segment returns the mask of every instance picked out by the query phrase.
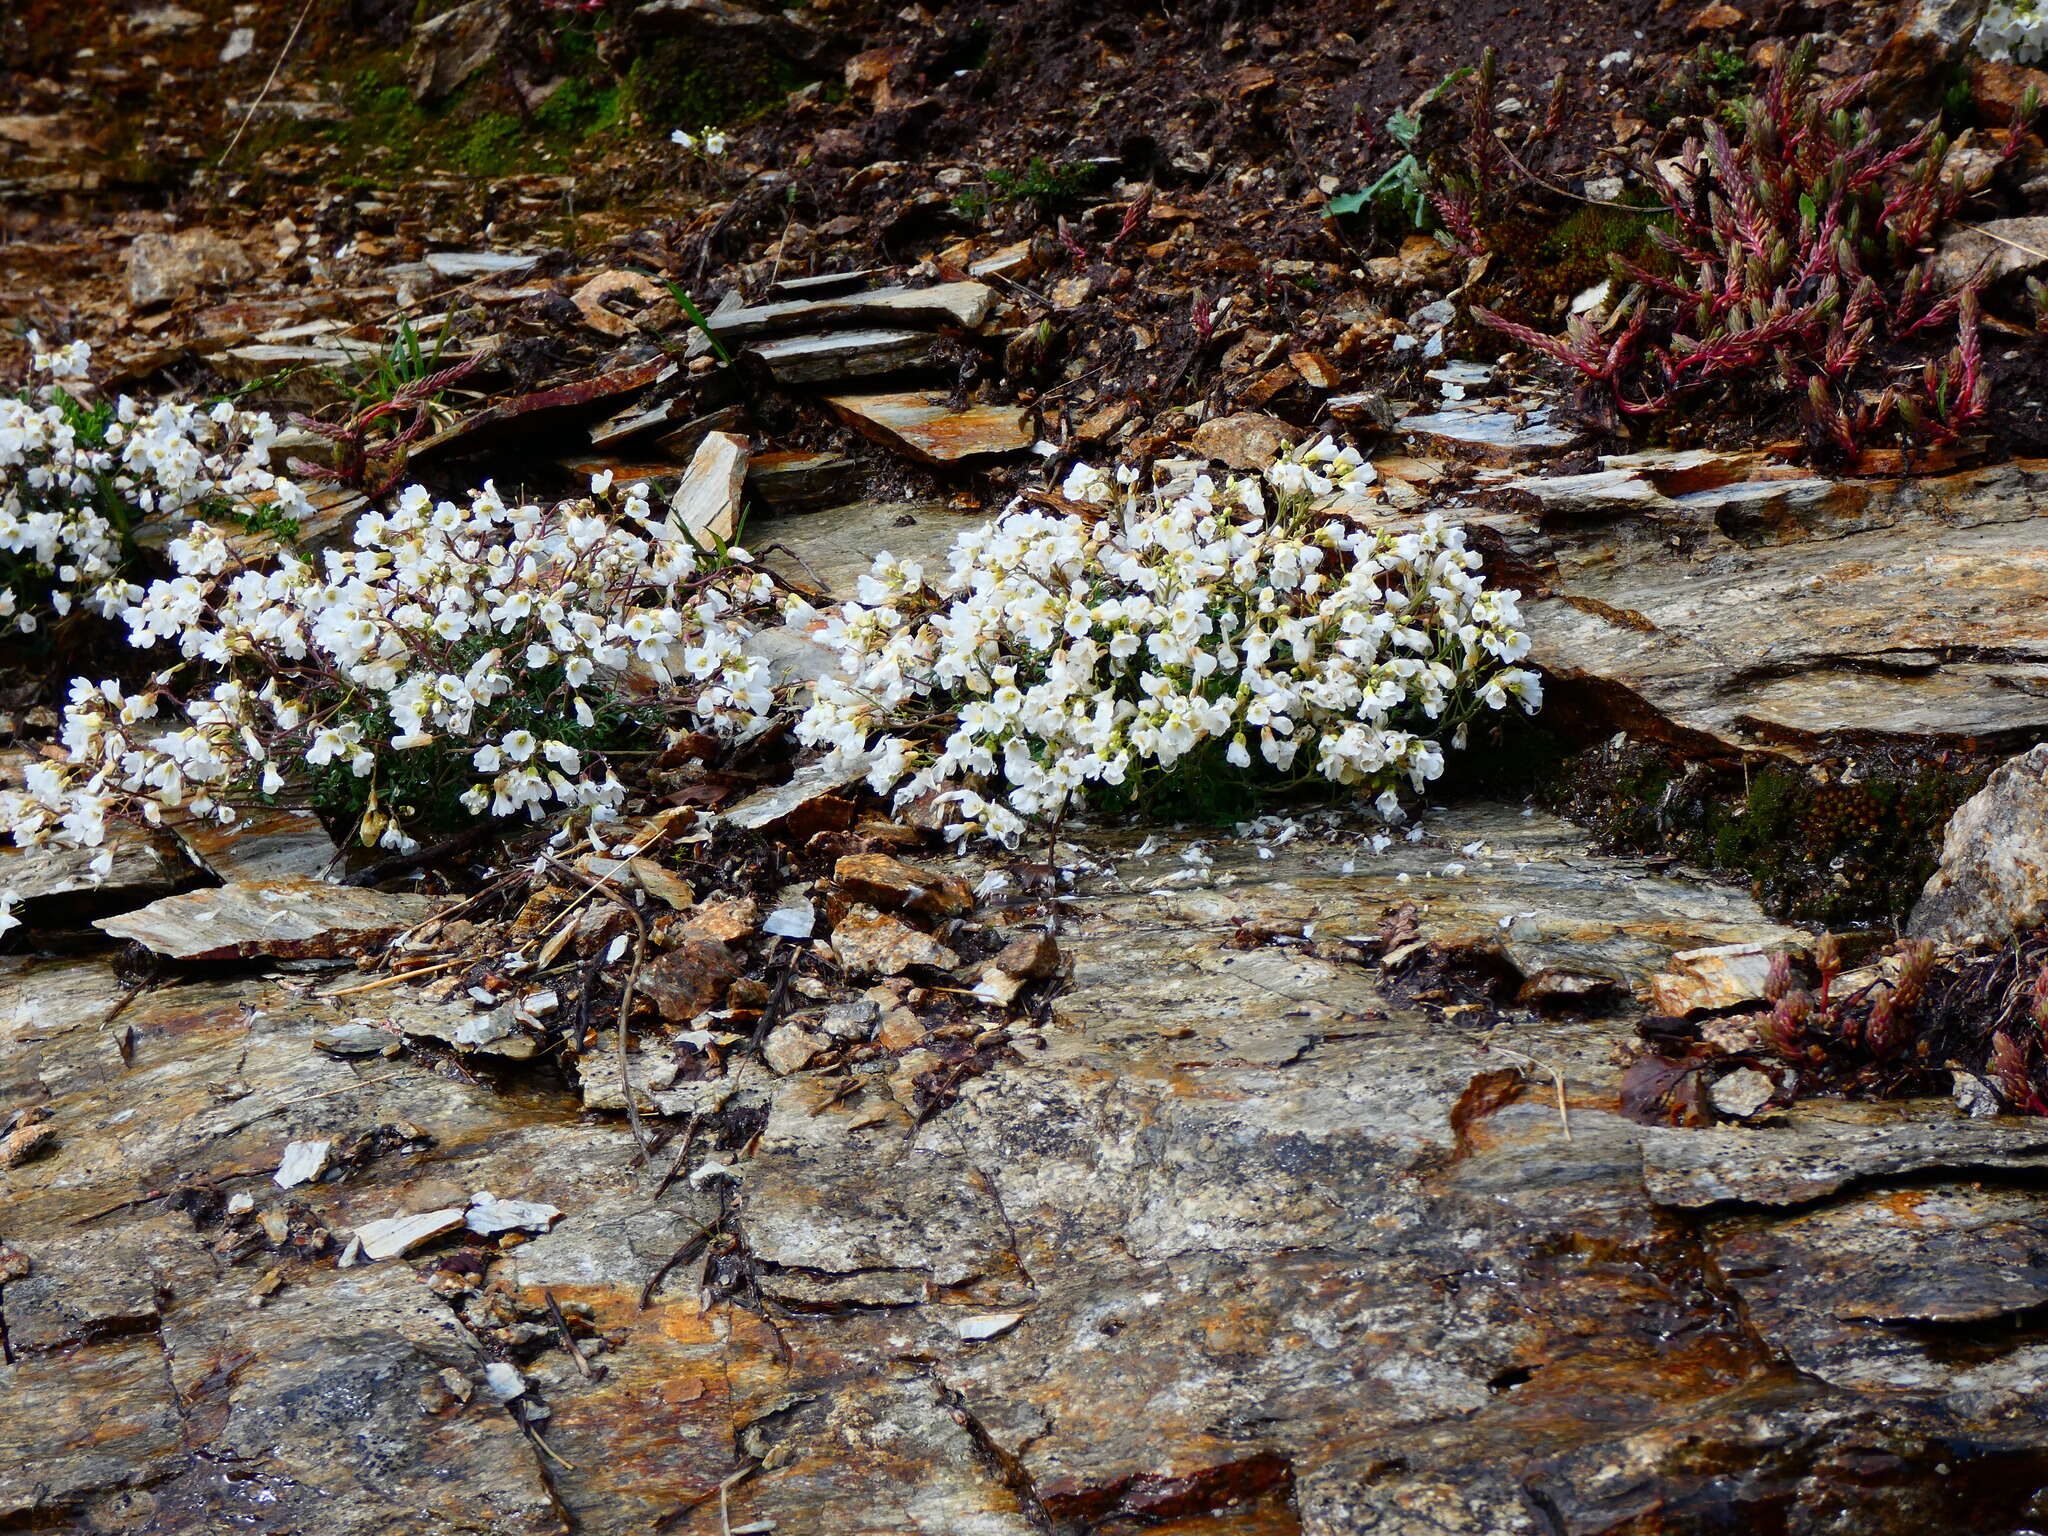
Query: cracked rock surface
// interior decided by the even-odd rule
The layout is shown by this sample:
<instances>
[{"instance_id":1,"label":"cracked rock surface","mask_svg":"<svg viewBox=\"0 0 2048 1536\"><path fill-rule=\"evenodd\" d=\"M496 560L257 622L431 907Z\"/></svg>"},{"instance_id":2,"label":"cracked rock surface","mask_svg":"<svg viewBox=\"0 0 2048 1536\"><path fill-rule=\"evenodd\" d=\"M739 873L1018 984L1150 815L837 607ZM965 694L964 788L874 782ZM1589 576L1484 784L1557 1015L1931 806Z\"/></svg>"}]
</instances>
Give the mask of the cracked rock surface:
<instances>
[{"instance_id":1,"label":"cracked rock surface","mask_svg":"<svg viewBox=\"0 0 2048 1536\"><path fill-rule=\"evenodd\" d=\"M2048 1468L2044 1137L2033 1122L1964 1119L1948 1104L1811 1104L1738 1130L1645 1129L1617 1113L1618 1057L1640 1003L1601 1019L1490 1018L1341 952L1405 900L1437 946L1487 946L1517 971L1595 974L1636 995L1677 950L1787 938L1741 894L1590 852L1564 824L1506 807L1468 804L1428 817L1426 838L1369 859L1329 844L1134 846L1109 837L1059 936L1074 973L1041 1032L921 1121L891 1093L884 1061L856 1083L749 1067L731 1090L757 1129L659 1189L668 1156L636 1169L629 1130L526 1067L483 1082L425 1055L338 1057L311 1042L399 1002L321 1000L323 972L173 972L132 999L101 957L7 962L0 989L4 1107L47 1109L54 1148L0 1175L0 1526L146 1532L719 1531L772 1519L776 1530L1002 1536L1162 1530L1230 1536L1771 1530L1884 1534L2025 1529ZM551 1230L436 1237L401 1257L361 1263L347 1239L372 1221L464 1207L478 1190L563 1211ZM325 1174L287 1192L270 1178L288 1142L334 1144ZM468 1263L522 1322L486 1328L450 1284ZM744 1305L707 1299L705 1269L747 1276ZM589 1323L573 1356L546 1320L548 1302ZM1514 1092L1477 1096L1474 1080L1520 1067Z\"/></svg>"}]
</instances>

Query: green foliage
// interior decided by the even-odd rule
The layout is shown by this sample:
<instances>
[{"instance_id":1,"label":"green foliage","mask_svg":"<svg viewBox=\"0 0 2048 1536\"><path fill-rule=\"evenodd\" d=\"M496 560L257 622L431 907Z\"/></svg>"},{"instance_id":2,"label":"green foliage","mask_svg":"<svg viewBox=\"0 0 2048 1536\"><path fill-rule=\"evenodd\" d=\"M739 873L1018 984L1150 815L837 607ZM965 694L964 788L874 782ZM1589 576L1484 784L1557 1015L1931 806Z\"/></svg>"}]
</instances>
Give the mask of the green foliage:
<instances>
[{"instance_id":1,"label":"green foliage","mask_svg":"<svg viewBox=\"0 0 2048 1536\"><path fill-rule=\"evenodd\" d=\"M987 172L981 184L958 195L952 205L964 217L978 219L1000 207L1029 202L1042 219L1072 207L1088 185L1091 167L1057 164L1035 155L1023 168L998 168Z\"/></svg>"},{"instance_id":2,"label":"green foliage","mask_svg":"<svg viewBox=\"0 0 2048 1536\"><path fill-rule=\"evenodd\" d=\"M1418 148L1423 126L1422 115L1456 85L1475 73L1468 67L1448 73L1417 105L1416 113L1396 109L1385 121L1385 131L1403 153L1365 189L1332 197L1324 207L1325 216L1342 219L1368 213L1379 226L1407 226L1420 230L1429 226L1431 179Z\"/></svg>"},{"instance_id":3,"label":"green foliage","mask_svg":"<svg viewBox=\"0 0 2048 1536\"><path fill-rule=\"evenodd\" d=\"M1982 785L1992 765L1912 761L1865 763L1855 779L1768 766L1713 772L1652 745L1633 743L1585 751L1556 770L1546 797L1556 808L1591 827L1605 844L1622 851L1675 854L1691 863L1749 879L1766 908L1780 918L1842 926L1901 921L1935 867L1940 831L1956 808Z\"/></svg>"},{"instance_id":4,"label":"green foliage","mask_svg":"<svg viewBox=\"0 0 2048 1536\"><path fill-rule=\"evenodd\" d=\"M734 361L733 355L709 326L701 310L688 293L671 279L664 279L664 283L675 302L692 326L704 335L714 354L723 365L730 367Z\"/></svg>"},{"instance_id":5,"label":"green foliage","mask_svg":"<svg viewBox=\"0 0 2048 1536\"><path fill-rule=\"evenodd\" d=\"M713 52L685 39L664 39L645 47L629 67L623 84L622 106L662 132L677 124L723 126L734 124L777 104L806 82L798 66L760 50L734 49Z\"/></svg>"}]
</instances>

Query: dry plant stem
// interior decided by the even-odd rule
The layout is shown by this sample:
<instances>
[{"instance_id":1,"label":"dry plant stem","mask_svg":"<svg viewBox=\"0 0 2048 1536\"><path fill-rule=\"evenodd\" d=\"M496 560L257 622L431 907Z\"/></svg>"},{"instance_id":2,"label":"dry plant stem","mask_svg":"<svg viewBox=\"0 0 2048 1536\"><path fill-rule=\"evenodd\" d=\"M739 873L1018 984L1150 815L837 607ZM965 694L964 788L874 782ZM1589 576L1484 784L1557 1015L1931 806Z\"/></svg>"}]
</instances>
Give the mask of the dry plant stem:
<instances>
[{"instance_id":1,"label":"dry plant stem","mask_svg":"<svg viewBox=\"0 0 2048 1536\"><path fill-rule=\"evenodd\" d=\"M580 873L548 855L548 863L561 872L588 885L592 892L601 894L618 905L634 924L637 934L631 965L621 995L616 1024L616 1048L621 1086L630 1126L639 1150L639 1161L645 1163L650 1155L650 1145L638 1108L630 1076L628 1054L628 1022L648 939L646 924L629 898L608 882Z\"/></svg>"},{"instance_id":2,"label":"dry plant stem","mask_svg":"<svg viewBox=\"0 0 2048 1536\"><path fill-rule=\"evenodd\" d=\"M1570 1125L1564 1078L1560 1068L1556 1064L1539 1059L1518 1050L1489 1042L1489 1048L1519 1059L1550 1074L1556 1095L1556 1101L1564 1139L1570 1143L1573 1139Z\"/></svg>"},{"instance_id":3,"label":"dry plant stem","mask_svg":"<svg viewBox=\"0 0 2048 1536\"><path fill-rule=\"evenodd\" d=\"M274 85L278 74L312 8L313 0L306 0L288 36L275 61L263 87L251 104L217 165L224 165L234 150Z\"/></svg>"},{"instance_id":4,"label":"dry plant stem","mask_svg":"<svg viewBox=\"0 0 2048 1536\"><path fill-rule=\"evenodd\" d=\"M434 974L468 963L466 959L455 959L407 971L391 973L371 981L331 992L310 994L316 1001L351 996L385 988L405 981Z\"/></svg>"}]
</instances>

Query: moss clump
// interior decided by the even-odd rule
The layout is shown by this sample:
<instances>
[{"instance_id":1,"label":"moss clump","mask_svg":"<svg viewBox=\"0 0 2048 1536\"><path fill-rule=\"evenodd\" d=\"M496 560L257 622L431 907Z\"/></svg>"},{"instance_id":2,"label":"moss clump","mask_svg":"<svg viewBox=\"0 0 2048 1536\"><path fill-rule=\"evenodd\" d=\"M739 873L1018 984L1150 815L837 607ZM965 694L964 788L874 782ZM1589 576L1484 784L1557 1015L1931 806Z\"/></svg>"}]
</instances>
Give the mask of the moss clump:
<instances>
[{"instance_id":1,"label":"moss clump","mask_svg":"<svg viewBox=\"0 0 2048 1536\"><path fill-rule=\"evenodd\" d=\"M1842 928L1902 921L1936 865L1940 832L1957 807L1983 785L1997 759L1885 755L1848 765L1712 767L1649 744L1634 741L1592 748L1565 762L1543 797L1552 807L1591 828L1603 844L1618 851L1674 854L1688 862L1750 880L1760 902L1777 917Z\"/></svg>"},{"instance_id":2,"label":"moss clump","mask_svg":"<svg viewBox=\"0 0 2048 1536\"><path fill-rule=\"evenodd\" d=\"M655 41L640 52L626 72L623 88L625 105L655 127L682 126L693 131L700 127L729 125L779 103L806 82L806 75L792 63L763 52L740 49L712 52L697 43L678 38Z\"/></svg>"}]
</instances>

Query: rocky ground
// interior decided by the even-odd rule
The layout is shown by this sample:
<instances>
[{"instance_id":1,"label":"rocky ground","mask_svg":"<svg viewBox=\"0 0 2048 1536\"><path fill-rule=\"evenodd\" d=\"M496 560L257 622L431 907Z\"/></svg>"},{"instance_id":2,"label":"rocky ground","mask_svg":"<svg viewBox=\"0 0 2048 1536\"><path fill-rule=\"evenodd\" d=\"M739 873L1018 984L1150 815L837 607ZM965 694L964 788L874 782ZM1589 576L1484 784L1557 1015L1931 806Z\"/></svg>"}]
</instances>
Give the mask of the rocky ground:
<instances>
[{"instance_id":1,"label":"rocky ground","mask_svg":"<svg viewBox=\"0 0 2048 1536\"><path fill-rule=\"evenodd\" d=\"M2046 1117L2018 1113L1991 1050L2026 1009L2048 913L2048 532L2030 273L2048 158L2037 139L1983 180L1948 253L2004 266L1987 299L1997 408L1983 434L1936 455L1831 453L1775 405L1722 397L1632 438L1467 316L1474 298L1549 325L1602 270L1563 228L1673 148L1704 58L1749 68L1809 34L1831 79L1880 64L1901 112L1955 95L1983 152L2029 72L1944 56L1958 6L1279 6L756 9L700 0L580 8L26 5L0 24L0 307L24 329L95 342L102 386L303 409L365 451L299 539L337 540L387 477L564 492L601 470L654 484L692 528L745 541L819 602L846 595L877 549L934 558L963 526L1087 458L1253 468L1310 430L1348 433L1370 452L1387 527L1438 511L1463 523L1523 606L1551 702L1537 723L1479 741L1411 840L1319 806L1236 825L1077 826L1017 856L958 849L782 752L685 772L660 759L612 849L464 839L385 865L299 811L220 832L123 833L110 879L49 850L2 855L24 922L0 968L0 1529L91 1531L1173 1533L2015 1532L2048 1529ZM1487 43L1501 49L1500 113L1538 116L1566 76L1517 242L1483 257L1328 208L1398 159L1387 125ZM1887 1074L1762 1049L1772 956L1847 952L1837 994L1902 980L1901 931L1942 945L1919 1054ZM5 663L5 772L45 747L58 685L104 638L74 624ZM363 413L424 372L461 365L401 446ZM733 143L709 160L666 139L715 123ZM291 451L345 469L329 435L300 431ZM821 664L791 636L790 677Z\"/></svg>"}]
</instances>

